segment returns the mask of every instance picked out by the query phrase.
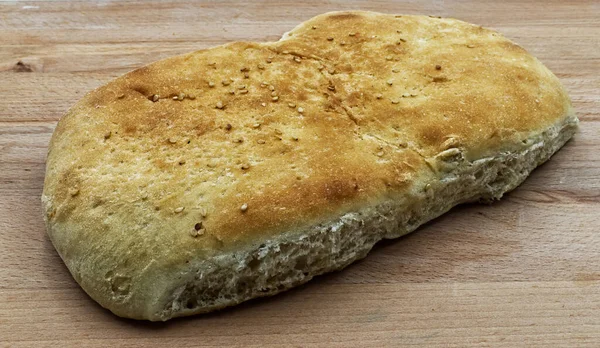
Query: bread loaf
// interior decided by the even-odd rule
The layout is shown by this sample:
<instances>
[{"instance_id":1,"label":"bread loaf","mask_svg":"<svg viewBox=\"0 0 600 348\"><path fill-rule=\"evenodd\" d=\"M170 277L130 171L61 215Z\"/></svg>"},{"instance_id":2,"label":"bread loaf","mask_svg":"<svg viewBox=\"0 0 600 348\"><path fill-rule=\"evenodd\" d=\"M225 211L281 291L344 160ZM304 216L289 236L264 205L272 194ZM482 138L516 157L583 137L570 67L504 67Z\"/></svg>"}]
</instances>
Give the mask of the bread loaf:
<instances>
[{"instance_id":1,"label":"bread loaf","mask_svg":"<svg viewBox=\"0 0 600 348\"><path fill-rule=\"evenodd\" d=\"M403 236L462 202L492 201L518 186L536 166L544 162L575 133L577 122L567 94L557 78L532 55L494 31L453 19L418 16L401 16L358 11L325 13L299 25L278 41L268 43L236 42L159 61L131 72L87 94L59 121L50 144L42 199L50 238L78 284L95 300L119 316L156 321L212 311L258 297L276 294L364 257L378 240Z\"/></svg>"}]
</instances>

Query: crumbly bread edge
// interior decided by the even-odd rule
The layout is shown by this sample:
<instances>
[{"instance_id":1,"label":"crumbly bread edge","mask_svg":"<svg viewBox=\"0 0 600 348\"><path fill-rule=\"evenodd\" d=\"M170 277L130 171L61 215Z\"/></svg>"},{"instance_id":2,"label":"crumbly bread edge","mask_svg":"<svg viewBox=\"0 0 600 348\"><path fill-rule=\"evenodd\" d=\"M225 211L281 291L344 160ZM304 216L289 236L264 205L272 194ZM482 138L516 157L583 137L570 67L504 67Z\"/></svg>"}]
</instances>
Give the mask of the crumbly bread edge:
<instances>
[{"instance_id":1,"label":"crumbly bread edge","mask_svg":"<svg viewBox=\"0 0 600 348\"><path fill-rule=\"evenodd\" d=\"M333 271L342 269L357 260L364 258L378 241L400 237L413 231L425 223L445 213L458 204L470 202L491 202L499 199L506 193L520 185L535 168L545 162L576 133L578 119L572 114L558 124L528 139L528 146L520 152L507 152L469 162L461 156L455 156L452 165L458 169L446 173L437 184L415 185L420 192L413 192L412 197L396 197L308 228L300 231L291 231L259 245L250 245L245 249L228 252L209 260L194 260L173 275L186 275L180 279L163 280L163 285L168 289L153 306L147 306L143 314L131 316L131 312L115 312L119 315L160 321L212 311L235 305L253 298L270 296L307 282L316 276Z\"/></svg>"}]
</instances>

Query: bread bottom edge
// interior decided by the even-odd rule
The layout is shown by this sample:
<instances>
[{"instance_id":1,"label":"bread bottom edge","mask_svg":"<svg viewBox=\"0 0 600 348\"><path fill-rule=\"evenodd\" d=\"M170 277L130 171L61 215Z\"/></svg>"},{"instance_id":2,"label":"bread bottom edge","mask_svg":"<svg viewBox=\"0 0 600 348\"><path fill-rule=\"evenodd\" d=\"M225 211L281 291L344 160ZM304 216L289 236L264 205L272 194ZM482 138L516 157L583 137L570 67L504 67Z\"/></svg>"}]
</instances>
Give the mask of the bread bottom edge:
<instances>
[{"instance_id":1,"label":"bread bottom edge","mask_svg":"<svg viewBox=\"0 0 600 348\"><path fill-rule=\"evenodd\" d=\"M489 202L501 198L503 194L517 187L539 165L546 161L572 137L576 130L577 119L573 116L529 139L523 150L516 152L505 152L498 155L469 162L463 159L453 163L456 169L440 175L436 181L419 183L411 196L386 200L354 212L348 212L336 219L299 231L292 231L258 245L249 245L247 249L223 254L209 260L198 260L189 264L184 272L188 277L170 289L158 303L158 308L147 309L148 319L154 321L164 321L172 318L209 312L231 306L255 298L274 295L307 282L316 276L344 268L356 260L364 258L376 243L384 239L398 238L415 230L421 225L439 216L461 203L477 201Z\"/></svg>"}]
</instances>

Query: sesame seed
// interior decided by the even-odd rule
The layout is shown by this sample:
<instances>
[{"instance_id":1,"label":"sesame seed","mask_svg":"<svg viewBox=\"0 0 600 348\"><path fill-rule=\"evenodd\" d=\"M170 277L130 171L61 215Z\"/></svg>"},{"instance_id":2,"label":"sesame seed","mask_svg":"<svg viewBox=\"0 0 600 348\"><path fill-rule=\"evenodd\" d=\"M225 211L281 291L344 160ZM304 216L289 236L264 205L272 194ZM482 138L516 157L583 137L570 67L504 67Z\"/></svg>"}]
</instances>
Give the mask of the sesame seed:
<instances>
[{"instance_id":1,"label":"sesame seed","mask_svg":"<svg viewBox=\"0 0 600 348\"><path fill-rule=\"evenodd\" d=\"M327 37L328 42L329 41L333 41L335 39L332 37Z\"/></svg>"},{"instance_id":2,"label":"sesame seed","mask_svg":"<svg viewBox=\"0 0 600 348\"><path fill-rule=\"evenodd\" d=\"M232 125L228 123L227 123L225 127L226 130L228 131L232 129Z\"/></svg>"},{"instance_id":3,"label":"sesame seed","mask_svg":"<svg viewBox=\"0 0 600 348\"><path fill-rule=\"evenodd\" d=\"M239 70L242 72L248 72L249 70L249 68L245 67L244 67Z\"/></svg>"},{"instance_id":4,"label":"sesame seed","mask_svg":"<svg viewBox=\"0 0 600 348\"><path fill-rule=\"evenodd\" d=\"M257 66L257 68L262 70L263 69L266 67L262 64L260 62Z\"/></svg>"},{"instance_id":5,"label":"sesame seed","mask_svg":"<svg viewBox=\"0 0 600 348\"><path fill-rule=\"evenodd\" d=\"M261 106L266 107L266 103L262 102L264 103L261 103Z\"/></svg>"},{"instance_id":6,"label":"sesame seed","mask_svg":"<svg viewBox=\"0 0 600 348\"><path fill-rule=\"evenodd\" d=\"M380 99L384 96L381 94L377 94L376 97L378 99Z\"/></svg>"},{"instance_id":7,"label":"sesame seed","mask_svg":"<svg viewBox=\"0 0 600 348\"><path fill-rule=\"evenodd\" d=\"M244 78L247 78L245 79L249 78L249 73L245 72L247 73L244 73Z\"/></svg>"},{"instance_id":8,"label":"sesame seed","mask_svg":"<svg viewBox=\"0 0 600 348\"><path fill-rule=\"evenodd\" d=\"M386 83L391 86L392 84L393 86L393 80L388 80Z\"/></svg>"},{"instance_id":9,"label":"sesame seed","mask_svg":"<svg viewBox=\"0 0 600 348\"><path fill-rule=\"evenodd\" d=\"M173 138L168 138L168 142L172 144L175 144L177 141L177 139Z\"/></svg>"},{"instance_id":10,"label":"sesame seed","mask_svg":"<svg viewBox=\"0 0 600 348\"><path fill-rule=\"evenodd\" d=\"M179 213L183 212L185 208L183 207L178 207L174 209L174 211L175 213Z\"/></svg>"},{"instance_id":11,"label":"sesame seed","mask_svg":"<svg viewBox=\"0 0 600 348\"><path fill-rule=\"evenodd\" d=\"M301 58L297 56L296 56L292 59L296 62L299 63L301 62Z\"/></svg>"},{"instance_id":12,"label":"sesame seed","mask_svg":"<svg viewBox=\"0 0 600 348\"><path fill-rule=\"evenodd\" d=\"M292 138L294 141L298 141L300 139L298 137L294 136L292 136Z\"/></svg>"},{"instance_id":13,"label":"sesame seed","mask_svg":"<svg viewBox=\"0 0 600 348\"><path fill-rule=\"evenodd\" d=\"M222 102L220 101L216 103L216 108L221 109L223 109L224 106Z\"/></svg>"},{"instance_id":14,"label":"sesame seed","mask_svg":"<svg viewBox=\"0 0 600 348\"><path fill-rule=\"evenodd\" d=\"M108 132L104 134L104 139L109 139L111 136L112 132L110 131L108 131Z\"/></svg>"},{"instance_id":15,"label":"sesame seed","mask_svg":"<svg viewBox=\"0 0 600 348\"><path fill-rule=\"evenodd\" d=\"M222 80L222 82L221 82L223 86L228 86L231 82L228 80Z\"/></svg>"},{"instance_id":16,"label":"sesame seed","mask_svg":"<svg viewBox=\"0 0 600 348\"><path fill-rule=\"evenodd\" d=\"M335 91L335 87L336 86L330 85L326 88L331 91Z\"/></svg>"},{"instance_id":17,"label":"sesame seed","mask_svg":"<svg viewBox=\"0 0 600 348\"><path fill-rule=\"evenodd\" d=\"M378 157L381 157L385 154L383 153L385 152L381 151L376 154Z\"/></svg>"},{"instance_id":18,"label":"sesame seed","mask_svg":"<svg viewBox=\"0 0 600 348\"><path fill-rule=\"evenodd\" d=\"M356 35L356 33L354 32L350 32L352 33L347 34L352 37Z\"/></svg>"},{"instance_id":19,"label":"sesame seed","mask_svg":"<svg viewBox=\"0 0 600 348\"><path fill-rule=\"evenodd\" d=\"M467 47L469 48L473 48L476 47L472 44L468 44Z\"/></svg>"},{"instance_id":20,"label":"sesame seed","mask_svg":"<svg viewBox=\"0 0 600 348\"><path fill-rule=\"evenodd\" d=\"M442 67L440 65L436 65L435 68L437 70L441 70Z\"/></svg>"},{"instance_id":21,"label":"sesame seed","mask_svg":"<svg viewBox=\"0 0 600 348\"><path fill-rule=\"evenodd\" d=\"M173 100L177 100L180 98L177 96L173 96L172 98Z\"/></svg>"},{"instance_id":22,"label":"sesame seed","mask_svg":"<svg viewBox=\"0 0 600 348\"><path fill-rule=\"evenodd\" d=\"M215 83L211 81L209 83L208 81L208 86L212 88L213 87L215 86Z\"/></svg>"},{"instance_id":23,"label":"sesame seed","mask_svg":"<svg viewBox=\"0 0 600 348\"><path fill-rule=\"evenodd\" d=\"M328 73L332 75L335 73L335 69L334 68L330 68L329 70L328 68Z\"/></svg>"},{"instance_id":24,"label":"sesame seed","mask_svg":"<svg viewBox=\"0 0 600 348\"><path fill-rule=\"evenodd\" d=\"M180 166L181 165L182 165L186 163L186 161L187 160L183 159L178 162Z\"/></svg>"},{"instance_id":25,"label":"sesame seed","mask_svg":"<svg viewBox=\"0 0 600 348\"><path fill-rule=\"evenodd\" d=\"M389 61L390 61L394 58L391 56L386 56L385 59Z\"/></svg>"},{"instance_id":26,"label":"sesame seed","mask_svg":"<svg viewBox=\"0 0 600 348\"><path fill-rule=\"evenodd\" d=\"M246 212L248 208L248 204L246 203L244 203L240 208L240 209L242 212Z\"/></svg>"},{"instance_id":27,"label":"sesame seed","mask_svg":"<svg viewBox=\"0 0 600 348\"><path fill-rule=\"evenodd\" d=\"M312 28L313 30L317 29L317 27L313 25Z\"/></svg>"},{"instance_id":28,"label":"sesame seed","mask_svg":"<svg viewBox=\"0 0 600 348\"><path fill-rule=\"evenodd\" d=\"M402 97L407 98L405 97L410 97L411 96L410 93L404 93L403 92Z\"/></svg>"},{"instance_id":29,"label":"sesame seed","mask_svg":"<svg viewBox=\"0 0 600 348\"><path fill-rule=\"evenodd\" d=\"M242 90L247 88L246 85L242 85L237 88L240 90Z\"/></svg>"},{"instance_id":30,"label":"sesame seed","mask_svg":"<svg viewBox=\"0 0 600 348\"><path fill-rule=\"evenodd\" d=\"M185 98L186 95L183 93L181 93L178 95L179 99L180 100L186 99Z\"/></svg>"},{"instance_id":31,"label":"sesame seed","mask_svg":"<svg viewBox=\"0 0 600 348\"><path fill-rule=\"evenodd\" d=\"M341 41L340 44L342 46L344 46L346 44L345 41Z\"/></svg>"},{"instance_id":32,"label":"sesame seed","mask_svg":"<svg viewBox=\"0 0 600 348\"><path fill-rule=\"evenodd\" d=\"M249 169L250 165L248 164L243 164L239 167L243 170L245 170Z\"/></svg>"},{"instance_id":33,"label":"sesame seed","mask_svg":"<svg viewBox=\"0 0 600 348\"><path fill-rule=\"evenodd\" d=\"M260 85L262 88L267 87L268 83L266 82L262 82Z\"/></svg>"},{"instance_id":34,"label":"sesame seed","mask_svg":"<svg viewBox=\"0 0 600 348\"><path fill-rule=\"evenodd\" d=\"M216 64L216 62L211 62L207 65L211 66L215 66Z\"/></svg>"},{"instance_id":35,"label":"sesame seed","mask_svg":"<svg viewBox=\"0 0 600 348\"><path fill-rule=\"evenodd\" d=\"M229 93L233 95L234 93L235 95L235 90L230 90Z\"/></svg>"},{"instance_id":36,"label":"sesame seed","mask_svg":"<svg viewBox=\"0 0 600 348\"><path fill-rule=\"evenodd\" d=\"M79 194L80 190L77 188L70 188L72 189L68 189L70 190L68 191L71 196L75 196Z\"/></svg>"},{"instance_id":37,"label":"sesame seed","mask_svg":"<svg viewBox=\"0 0 600 348\"><path fill-rule=\"evenodd\" d=\"M247 94L248 92L248 90L244 89L245 90L241 90L240 93L241 94Z\"/></svg>"},{"instance_id":38,"label":"sesame seed","mask_svg":"<svg viewBox=\"0 0 600 348\"><path fill-rule=\"evenodd\" d=\"M197 223L191 231L190 229L190 234L192 237L203 236L206 230L202 225L202 223Z\"/></svg>"},{"instance_id":39,"label":"sesame seed","mask_svg":"<svg viewBox=\"0 0 600 348\"><path fill-rule=\"evenodd\" d=\"M254 125L253 123L253 128L259 128L261 124L259 123L255 123Z\"/></svg>"},{"instance_id":40,"label":"sesame seed","mask_svg":"<svg viewBox=\"0 0 600 348\"><path fill-rule=\"evenodd\" d=\"M205 208L201 207L199 207L199 212L202 217L206 217L207 213Z\"/></svg>"},{"instance_id":41,"label":"sesame seed","mask_svg":"<svg viewBox=\"0 0 600 348\"><path fill-rule=\"evenodd\" d=\"M290 108L294 108L297 106L293 103L288 103L288 105Z\"/></svg>"},{"instance_id":42,"label":"sesame seed","mask_svg":"<svg viewBox=\"0 0 600 348\"><path fill-rule=\"evenodd\" d=\"M265 140L261 139L260 139L256 141L258 142L256 143L261 144L265 144Z\"/></svg>"},{"instance_id":43,"label":"sesame seed","mask_svg":"<svg viewBox=\"0 0 600 348\"><path fill-rule=\"evenodd\" d=\"M290 53L288 50L284 50L284 51L281 52L286 55Z\"/></svg>"},{"instance_id":44,"label":"sesame seed","mask_svg":"<svg viewBox=\"0 0 600 348\"><path fill-rule=\"evenodd\" d=\"M275 87L271 85L270 87L269 85L269 90L274 91L275 89Z\"/></svg>"},{"instance_id":45,"label":"sesame seed","mask_svg":"<svg viewBox=\"0 0 600 348\"><path fill-rule=\"evenodd\" d=\"M243 141L243 138L240 138L236 139L232 142L237 143L243 143L244 139Z\"/></svg>"},{"instance_id":46,"label":"sesame seed","mask_svg":"<svg viewBox=\"0 0 600 348\"><path fill-rule=\"evenodd\" d=\"M269 57L266 59L267 63L271 63L273 58L274 57Z\"/></svg>"},{"instance_id":47,"label":"sesame seed","mask_svg":"<svg viewBox=\"0 0 600 348\"><path fill-rule=\"evenodd\" d=\"M400 102L397 100L392 100L391 103L393 104L397 104Z\"/></svg>"},{"instance_id":48,"label":"sesame seed","mask_svg":"<svg viewBox=\"0 0 600 348\"><path fill-rule=\"evenodd\" d=\"M299 113L303 113L304 111L304 109L302 107L298 107L297 110Z\"/></svg>"},{"instance_id":49,"label":"sesame seed","mask_svg":"<svg viewBox=\"0 0 600 348\"><path fill-rule=\"evenodd\" d=\"M125 94L123 93L120 94L116 97L119 99L123 99L125 96Z\"/></svg>"},{"instance_id":50,"label":"sesame seed","mask_svg":"<svg viewBox=\"0 0 600 348\"><path fill-rule=\"evenodd\" d=\"M398 73L399 71L399 69L397 68L393 68L392 71L394 73Z\"/></svg>"},{"instance_id":51,"label":"sesame seed","mask_svg":"<svg viewBox=\"0 0 600 348\"><path fill-rule=\"evenodd\" d=\"M192 94L189 94L187 97L192 100L195 100L196 98L196 96Z\"/></svg>"},{"instance_id":52,"label":"sesame seed","mask_svg":"<svg viewBox=\"0 0 600 348\"><path fill-rule=\"evenodd\" d=\"M399 41L403 42L407 42L406 41L404 38L400 38Z\"/></svg>"},{"instance_id":53,"label":"sesame seed","mask_svg":"<svg viewBox=\"0 0 600 348\"><path fill-rule=\"evenodd\" d=\"M159 100L160 96L156 94L154 96L153 94L152 100L153 102L157 102Z\"/></svg>"},{"instance_id":54,"label":"sesame seed","mask_svg":"<svg viewBox=\"0 0 600 348\"><path fill-rule=\"evenodd\" d=\"M277 92L276 91L272 91L271 94L271 96L274 96L272 97L277 96Z\"/></svg>"},{"instance_id":55,"label":"sesame seed","mask_svg":"<svg viewBox=\"0 0 600 348\"><path fill-rule=\"evenodd\" d=\"M414 97L418 96L418 93L417 92L413 92L409 95L412 97Z\"/></svg>"},{"instance_id":56,"label":"sesame seed","mask_svg":"<svg viewBox=\"0 0 600 348\"><path fill-rule=\"evenodd\" d=\"M272 96L272 101L278 101L279 97L278 96L274 96L273 98Z\"/></svg>"}]
</instances>

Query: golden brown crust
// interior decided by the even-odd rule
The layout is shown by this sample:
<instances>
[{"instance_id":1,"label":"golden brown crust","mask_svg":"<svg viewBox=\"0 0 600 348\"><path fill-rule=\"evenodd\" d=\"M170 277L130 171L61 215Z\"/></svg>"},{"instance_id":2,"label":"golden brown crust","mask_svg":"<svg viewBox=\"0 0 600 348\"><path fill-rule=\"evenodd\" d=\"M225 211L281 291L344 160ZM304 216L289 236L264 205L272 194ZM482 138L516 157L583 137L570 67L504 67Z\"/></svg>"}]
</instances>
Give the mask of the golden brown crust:
<instances>
[{"instance_id":1,"label":"golden brown crust","mask_svg":"<svg viewBox=\"0 0 600 348\"><path fill-rule=\"evenodd\" d=\"M50 148L44 192L49 234L71 271L86 291L107 308L117 302L142 301L131 294L176 265L244 245L257 243L286 231L312 225L390 196L405 195L436 178L438 152L459 147L472 160L497 152L521 149L523 140L552 126L571 113L569 99L556 77L522 49L496 32L456 20L414 16L399 16L360 12L346 12L320 15L300 25L279 42L262 44L237 42L160 61L127 74L85 96L58 124Z\"/></svg>"}]
</instances>

